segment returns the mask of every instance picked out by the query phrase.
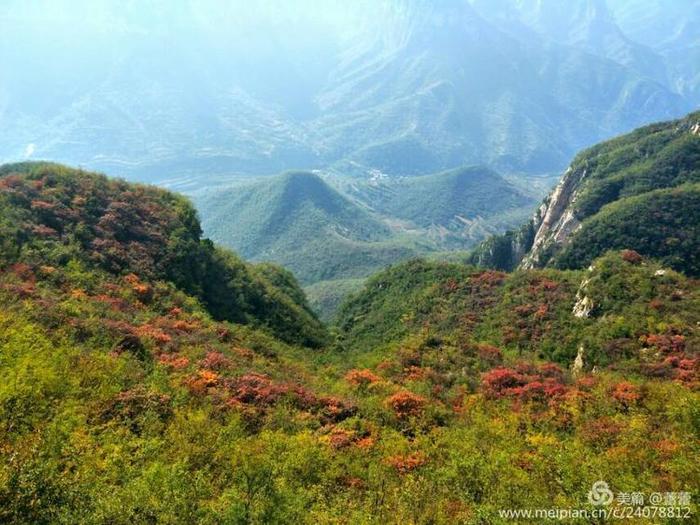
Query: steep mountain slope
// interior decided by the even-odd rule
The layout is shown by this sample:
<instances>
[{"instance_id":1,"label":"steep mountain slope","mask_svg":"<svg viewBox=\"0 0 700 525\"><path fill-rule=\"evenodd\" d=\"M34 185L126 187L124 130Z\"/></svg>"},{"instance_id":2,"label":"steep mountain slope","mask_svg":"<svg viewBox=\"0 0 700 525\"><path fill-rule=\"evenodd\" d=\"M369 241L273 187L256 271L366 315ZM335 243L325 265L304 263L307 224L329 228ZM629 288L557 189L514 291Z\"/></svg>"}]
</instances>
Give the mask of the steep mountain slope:
<instances>
[{"instance_id":1,"label":"steep mountain slope","mask_svg":"<svg viewBox=\"0 0 700 525\"><path fill-rule=\"evenodd\" d=\"M487 241L470 256L472 261L483 265L504 268L545 266L581 267L608 249L629 248L650 256L659 257L676 269L698 276L697 254L700 250L700 237L697 209L700 174L700 113L694 113L681 120L649 126L584 151L575 158L557 187L537 212L534 218L519 231Z\"/></svg>"},{"instance_id":2,"label":"steep mountain slope","mask_svg":"<svg viewBox=\"0 0 700 525\"><path fill-rule=\"evenodd\" d=\"M547 171L564 164L573 152L602 138L646 122L650 112L672 116L688 106L660 84L632 73L628 68L576 48L505 33L479 16L467 2L437 3L416 1L396 3L387 14L393 29L379 35L376 42L353 51L331 79L330 86L320 97L323 113L318 125L326 141L355 149L350 160L392 174L418 174L470 163L483 163L505 170Z\"/></svg>"},{"instance_id":3,"label":"steep mountain slope","mask_svg":"<svg viewBox=\"0 0 700 525\"><path fill-rule=\"evenodd\" d=\"M343 309L337 345L324 349L301 347L297 343L320 344L324 331L307 312L302 293L289 273L269 265L251 265L201 239L193 208L178 195L52 164L3 167L0 185L0 522L25 524L134 523L204 524L233 523L509 523L506 509L585 507L592 484L603 478L616 491L690 493L700 480L700 365L698 332L700 309L697 283L630 252L606 255L589 271L528 270L509 275L457 265L411 262L383 272ZM696 501L679 501L683 514L697 515Z\"/></svg>"},{"instance_id":4,"label":"steep mountain slope","mask_svg":"<svg viewBox=\"0 0 700 525\"><path fill-rule=\"evenodd\" d=\"M609 59L637 72L640 76L654 80L665 86L668 82L666 64L661 56L643 42L636 41L625 33L620 27L608 3L620 4L616 1L608 2L604 0L572 0L565 3L554 0L471 0L472 4L481 15L500 29L524 39L539 39L577 48L597 56Z\"/></svg>"}]
</instances>

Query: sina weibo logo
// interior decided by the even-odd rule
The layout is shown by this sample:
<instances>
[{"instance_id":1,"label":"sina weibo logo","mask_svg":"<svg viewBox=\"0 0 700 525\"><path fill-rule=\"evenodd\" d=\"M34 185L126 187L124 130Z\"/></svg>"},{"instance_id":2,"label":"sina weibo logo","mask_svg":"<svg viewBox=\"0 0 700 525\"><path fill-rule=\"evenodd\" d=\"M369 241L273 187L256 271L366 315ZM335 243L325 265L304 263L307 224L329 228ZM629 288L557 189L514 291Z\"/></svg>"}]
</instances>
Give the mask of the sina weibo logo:
<instances>
[{"instance_id":1,"label":"sina weibo logo","mask_svg":"<svg viewBox=\"0 0 700 525\"><path fill-rule=\"evenodd\" d=\"M587 496L589 503L596 506L609 505L613 500L614 496L608 485L605 481L596 481L593 485Z\"/></svg>"}]
</instances>

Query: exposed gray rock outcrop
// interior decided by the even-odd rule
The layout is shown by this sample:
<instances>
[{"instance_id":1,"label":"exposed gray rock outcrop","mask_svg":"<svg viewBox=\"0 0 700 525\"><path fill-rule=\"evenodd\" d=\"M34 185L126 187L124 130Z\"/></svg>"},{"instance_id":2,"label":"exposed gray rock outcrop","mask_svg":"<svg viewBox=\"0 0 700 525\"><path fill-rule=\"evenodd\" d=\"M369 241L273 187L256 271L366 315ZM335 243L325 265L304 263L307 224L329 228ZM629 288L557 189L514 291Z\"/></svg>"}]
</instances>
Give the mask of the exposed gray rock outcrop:
<instances>
[{"instance_id":1,"label":"exposed gray rock outcrop","mask_svg":"<svg viewBox=\"0 0 700 525\"><path fill-rule=\"evenodd\" d=\"M584 367L583 354L584 350L583 345L579 345L577 355L571 367L572 376L575 378L579 377L583 372Z\"/></svg>"},{"instance_id":2,"label":"exposed gray rock outcrop","mask_svg":"<svg viewBox=\"0 0 700 525\"><path fill-rule=\"evenodd\" d=\"M562 245L580 226L580 222L576 217L572 206L576 199L577 191L587 172L584 166L574 169L570 167L566 172L548 200L540 211L541 221L538 227L530 252L525 256L520 264L521 268L527 269L540 266L547 261L542 261L542 255L553 244Z\"/></svg>"}]
</instances>

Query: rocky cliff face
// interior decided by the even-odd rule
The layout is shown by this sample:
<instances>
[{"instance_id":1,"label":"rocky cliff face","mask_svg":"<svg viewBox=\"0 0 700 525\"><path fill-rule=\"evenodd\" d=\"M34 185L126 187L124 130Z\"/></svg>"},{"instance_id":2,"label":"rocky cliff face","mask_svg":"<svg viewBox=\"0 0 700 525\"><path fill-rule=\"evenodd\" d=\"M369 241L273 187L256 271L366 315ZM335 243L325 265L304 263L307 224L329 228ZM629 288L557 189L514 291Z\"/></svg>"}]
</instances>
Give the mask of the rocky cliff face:
<instances>
[{"instance_id":1,"label":"rocky cliff face","mask_svg":"<svg viewBox=\"0 0 700 525\"><path fill-rule=\"evenodd\" d=\"M509 271L516 268L527 269L548 266L567 268L585 267L590 259L612 249L634 249L649 257L656 257L674 267L693 274L695 266L679 263L686 258L685 251L694 243L694 213L689 212L695 201L696 186L700 181L700 111L679 120L651 125L594 146L577 155L555 189L536 211L531 220L518 230L491 238L475 249L469 258L469 263ZM679 189L674 193L663 193L671 189Z\"/></svg>"},{"instance_id":2,"label":"rocky cliff face","mask_svg":"<svg viewBox=\"0 0 700 525\"><path fill-rule=\"evenodd\" d=\"M536 225L536 233L531 248L519 264L520 268L528 269L539 266L545 263L544 257L559 245L563 244L580 226L580 222L575 215L573 207L581 183L586 176L587 172L586 167L570 168L566 172L557 186L550 196L540 208L533 221L541 217L540 223Z\"/></svg>"},{"instance_id":3,"label":"rocky cliff face","mask_svg":"<svg viewBox=\"0 0 700 525\"><path fill-rule=\"evenodd\" d=\"M581 227L581 212L577 212L577 199L586 188L585 180L591 169L589 165L599 164L594 147L588 157L582 161L577 159L566 171L558 185L540 208L533 219L533 225L536 231L531 247L521 260L518 267L524 269L545 266L551 259L572 237ZM689 135L700 136L700 122L696 113L686 118L666 126L666 132L673 136L671 140L680 141ZM697 167L691 164L685 168L695 172ZM651 128L646 138L659 131ZM636 147L644 147L641 139ZM656 169L663 171L660 162ZM694 177L682 182L694 181ZM541 217L541 221L537 223L537 217Z\"/></svg>"}]
</instances>

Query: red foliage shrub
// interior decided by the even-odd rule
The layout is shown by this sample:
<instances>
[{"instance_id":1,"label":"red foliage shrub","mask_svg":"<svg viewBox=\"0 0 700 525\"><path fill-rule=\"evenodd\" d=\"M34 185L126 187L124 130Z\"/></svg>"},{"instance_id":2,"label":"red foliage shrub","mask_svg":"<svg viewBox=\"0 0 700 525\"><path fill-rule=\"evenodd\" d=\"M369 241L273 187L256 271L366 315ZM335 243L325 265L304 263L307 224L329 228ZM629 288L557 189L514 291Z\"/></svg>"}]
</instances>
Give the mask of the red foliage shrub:
<instances>
[{"instance_id":1,"label":"red foliage shrub","mask_svg":"<svg viewBox=\"0 0 700 525\"><path fill-rule=\"evenodd\" d=\"M502 367L493 369L482 376L482 385L487 396L494 398L512 394L512 389L523 387L527 382L527 378L522 374L512 369Z\"/></svg>"},{"instance_id":2,"label":"red foliage shrub","mask_svg":"<svg viewBox=\"0 0 700 525\"><path fill-rule=\"evenodd\" d=\"M638 388L634 385L625 381L623 381L616 384L612 389L611 394L613 398L624 406L627 407L634 405L642 398Z\"/></svg>"},{"instance_id":3,"label":"red foliage shrub","mask_svg":"<svg viewBox=\"0 0 700 525\"><path fill-rule=\"evenodd\" d=\"M525 401L537 401L544 402L557 397L564 395L567 391L565 386L550 379L543 382L538 380L529 382L520 387L511 388L504 394Z\"/></svg>"},{"instance_id":4,"label":"red foliage shrub","mask_svg":"<svg viewBox=\"0 0 700 525\"><path fill-rule=\"evenodd\" d=\"M199 364L201 368L218 371L230 368L232 364L230 359L226 357L223 353L214 351L209 351L203 360L201 360Z\"/></svg>"},{"instance_id":5,"label":"red foliage shrub","mask_svg":"<svg viewBox=\"0 0 700 525\"><path fill-rule=\"evenodd\" d=\"M0 191L10 191L14 189L23 187L25 183L23 177L15 174L11 174L0 179Z\"/></svg>"},{"instance_id":6,"label":"red foliage shrub","mask_svg":"<svg viewBox=\"0 0 700 525\"><path fill-rule=\"evenodd\" d=\"M540 319L544 318L547 314L549 309L547 304L541 304L537 309L534 314L535 318Z\"/></svg>"},{"instance_id":7,"label":"red foliage shrub","mask_svg":"<svg viewBox=\"0 0 700 525\"><path fill-rule=\"evenodd\" d=\"M323 423L335 422L339 422L355 414L357 410L355 406L350 405L339 399L334 397L325 397L319 399L319 415Z\"/></svg>"},{"instance_id":8,"label":"red foliage shrub","mask_svg":"<svg viewBox=\"0 0 700 525\"><path fill-rule=\"evenodd\" d=\"M33 282L23 282L19 284L11 284L3 285L3 287L11 293L19 298L28 298L34 296L36 292L36 288Z\"/></svg>"},{"instance_id":9,"label":"red foliage shrub","mask_svg":"<svg viewBox=\"0 0 700 525\"><path fill-rule=\"evenodd\" d=\"M548 279L544 278L540 281L540 285L543 289L548 290L555 290L559 287L559 283L555 281Z\"/></svg>"},{"instance_id":10,"label":"red foliage shrub","mask_svg":"<svg viewBox=\"0 0 700 525\"><path fill-rule=\"evenodd\" d=\"M564 374L560 367L552 363L546 363L537 367L527 363L519 363L515 369L501 367L490 370L482 376L482 387L486 396L491 398L512 397L524 400L539 401L544 401L564 395L568 391L563 382Z\"/></svg>"},{"instance_id":11,"label":"red foliage shrub","mask_svg":"<svg viewBox=\"0 0 700 525\"><path fill-rule=\"evenodd\" d=\"M386 359L388 360L384 360L377 364L376 369L382 372L389 372L396 368L397 364L393 361Z\"/></svg>"},{"instance_id":12,"label":"red foliage shrub","mask_svg":"<svg viewBox=\"0 0 700 525\"><path fill-rule=\"evenodd\" d=\"M522 304L524 305L519 305L513 308L513 310L518 316L522 317L526 317L532 314L535 310L535 306L531 304Z\"/></svg>"},{"instance_id":13,"label":"red foliage shrub","mask_svg":"<svg viewBox=\"0 0 700 525\"><path fill-rule=\"evenodd\" d=\"M591 375L587 375L579 378L576 384L580 389L585 390L591 390L597 383L596 377Z\"/></svg>"},{"instance_id":14,"label":"red foliage shrub","mask_svg":"<svg viewBox=\"0 0 700 525\"><path fill-rule=\"evenodd\" d=\"M406 380L411 381L420 381L426 378L430 374L431 370L430 368L424 368L417 366L410 366L404 370L404 375Z\"/></svg>"},{"instance_id":15,"label":"red foliage shrub","mask_svg":"<svg viewBox=\"0 0 700 525\"><path fill-rule=\"evenodd\" d=\"M255 352L247 348L239 347L233 347L232 352L244 359L251 359L255 356Z\"/></svg>"},{"instance_id":16,"label":"red foliage shrub","mask_svg":"<svg viewBox=\"0 0 700 525\"><path fill-rule=\"evenodd\" d=\"M56 203L40 200L32 200L30 205L31 209L35 210L48 211L53 211L57 207Z\"/></svg>"},{"instance_id":17,"label":"red foliage shrub","mask_svg":"<svg viewBox=\"0 0 700 525\"><path fill-rule=\"evenodd\" d=\"M146 390L143 386L139 386L130 390L123 391L118 394L103 404L99 409L97 415L98 421L105 422L112 420L118 420L130 423L131 429L137 432L140 426L135 420L139 416L147 412L153 412L162 420L166 420L172 413L169 396Z\"/></svg>"},{"instance_id":18,"label":"red foliage shrub","mask_svg":"<svg viewBox=\"0 0 700 525\"><path fill-rule=\"evenodd\" d=\"M375 374L368 369L353 369L348 372L345 376L345 380L354 386L359 387L364 387L377 382L381 381L381 377Z\"/></svg>"},{"instance_id":19,"label":"red foliage shrub","mask_svg":"<svg viewBox=\"0 0 700 525\"><path fill-rule=\"evenodd\" d=\"M10 266L10 271L16 274L20 279L24 280L35 281L35 277L34 270L30 265L23 263L17 263Z\"/></svg>"},{"instance_id":20,"label":"red foliage shrub","mask_svg":"<svg viewBox=\"0 0 700 525\"><path fill-rule=\"evenodd\" d=\"M216 331L218 339L223 342L230 342L233 337L231 330L225 326L221 325L217 327Z\"/></svg>"},{"instance_id":21,"label":"red foliage shrub","mask_svg":"<svg viewBox=\"0 0 700 525\"><path fill-rule=\"evenodd\" d=\"M649 334L641 338L642 343L655 348L664 353L682 352L685 350L686 342L684 335L668 334Z\"/></svg>"},{"instance_id":22,"label":"red foliage shrub","mask_svg":"<svg viewBox=\"0 0 700 525\"><path fill-rule=\"evenodd\" d=\"M343 485L349 488L363 490L366 486L365 482L360 478L352 476L347 476L342 479Z\"/></svg>"},{"instance_id":23,"label":"red foliage shrub","mask_svg":"<svg viewBox=\"0 0 700 525\"><path fill-rule=\"evenodd\" d=\"M694 359L687 358L681 359L678 363L678 367L683 370L697 370L700 364L700 359L696 358Z\"/></svg>"},{"instance_id":24,"label":"red foliage shrub","mask_svg":"<svg viewBox=\"0 0 700 525\"><path fill-rule=\"evenodd\" d=\"M427 458L423 452L415 452L408 455L397 455L386 458L386 463L395 469L400 474L407 474L423 466L427 463Z\"/></svg>"},{"instance_id":25,"label":"red foliage shrub","mask_svg":"<svg viewBox=\"0 0 700 525\"><path fill-rule=\"evenodd\" d=\"M54 237L58 236L58 232L54 228L41 224L37 225L34 225L31 227L32 233L40 237Z\"/></svg>"},{"instance_id":26,"label":"red foliage shrub","mask_svg":"<svg viewBox=\"0 0 700 525\"><path fill-rule=\"evenodd\" d=\"M659 454L661 457L670 458L674 456L677 452L681 445L678 442L671 439L663 439L653 444L653 447Z\"/></svg>"},{"instance_id":27,"label":"red foliage shrub","mask_svg":"<svg viewBox=\"0 0 700 525\"><path fill-rule=\"evenodd\" d=\"M199 323L192 321L189 322L185 320L176 320L170 324L172 329L180 332L191 333L195 331L199 328Z\"/></svg>"},{"instance_id":28,"label":"red foliage shrub","mask_svg":"<svg viewBox=\"0 0 700 525\"><path fill-rule=\"evenodd\" d=\"M602 417L591 421L590 421L581 426L580 432L584 441L591 445L603 448L610 447L615 441L623 428L610 417Z\"/></svg>"},{"instance_id":29,"label":"red foliage shrub","mask_svg":"<svg viewBox=\"0 0 700 525\"><path fill-rule=\"evenodd\" d=\"M538 367L539 374L544 377L551 378L559 380L563 380L564 376L564 372L560 366L554 363L544 363Z\"/></svg>"},{"instance_id":30,"label":"red foliage shrub","mask_svg":"<svg viewBox=\"0 0 700 525\"><path fill-rule=\"evenodd\" d=\"M284 383L275 383L267 375L255 373L248 373L237 378L224 380L224 384L231 396L228 404L242 404L251 405L261 408L271 406L284 398L292 402L297 408L315 411L324 424L339 422L356 413L356 408L335 397L325 397L319 398L310 391L298 385L292 385Z\"/></svg>"},{"instance_id":31,"label":"red foliage shrub","mask_svg":"<svg viewBox=\"0 0 700 525\"><path fill-rule=\"evenodd\" d=\"M334 428L331 432L328 437L328 442L331 447L337 450L338 449L346 448L352 444L354 439L354 433L350 431L342 429Z\"/></svg>"},{"instance_id":32,"label":"red foliage shrub","mask_svg":"<svg viewBox=\"0 0 700 525\"><path fill-rule=\"evenodd\" d=\"M196 375L188 377L185 381L185 385L190 391L192 393L196 395L202 395L207 393L212 388L216 387L219 382L219 377L217 373L209 370L199 370Z\"/></svg>"},{"instance_id":33,"label":"red foliage shrub","mask_svg":"<svg viewBox=\"0 0 700 525\"><path fill-rule=\"evenodd\" d=\"M143 302L148 302L152 299L153 293L152 287L146 283L143 283L136 274L132 273L126 275L124 279L131 287L137 298Z\"/></svg>"},{"instance_id":34,"label":"red foliage shrub","mask_svg":"<svg viewBox=\"0 0 700 525\"><path fill-rule=\"evenodd\" d=\"M358 448L365 450L372 448L376 443L376 439L371 436L366 436L355 441L354 445Z\"/></svg>"},{"instance_id":35,"label":"red foliage shrub","mask_svg":"<svg viewBox=\"0 0 700 525\"><path fill-rule=\"evenodd\" d=\"M413 366L417 367L421 365L421 353L415 350L402 349L399 353L399 362L402 368L405 369Z\"/></svg>"},{"instance_id":36,"label":"red foliage shrub","mask_svg":"<svg viewBox=\"0 0 700 525\"><path fill-rule=\"evenodd\" d=\"M449 278L445 283L444 288L446 293L450 293L456 291L459 287L459 285L455 279Z\"/></svg>"},{"instance_id":37,"label":"red foliage shrub","mask_svg":"<svg viewBox=\"0 0 700 525\"><path fill-rule=\"evenodd\" d=\"M663 301L657 298L650 300L648 306L651 308L658 311L662 309L664 305Z\"/></svg>"},{"instance_id":38,"label":"red foliage shrub","mask_svg":"<svg viewBox=\"0 0 700 525\"><path fill-rule=\"evenodd\" d=\"M232 380L229 380L226 385L233 398L242 403L260 405L260 406L267 405L274 403L288 389L278 385L274 385L271 379L267 376L263 374L253 373L248 373Z\"/></svg>"},{"instance_id":39,"label":"red foliage shrub","mask_svg":"<svg viewBox=\"0 0 700 525\"><path fill-rule=\"evenodd\" d=\"M119 297L115 297L105 294L99 294L91 298L94 301L108 305L110 309L121 312L125 312L129 310L131 306L128 302L123 299Z\"/></svg>"},{"instance_id":40,"label":"red foliage shrub","mask_svg":"<svg viewBox=\"0 0 700 525\"><path fill-rule=\"evenodd\" d=\"M625 261L632 264L638 264L642 262L643 258L638 252L629 249L625 249L620 252L621 258Z\"/></svg>"},{"instance_id":41,"label":"red foliage shrub","mask_svg":"<svg viewBox=\"0 0 700 525\"><path fill-rule=\"evenodd\" d=\"M136 329L139 336L146 338L152 339L158 346L162 346L166 345L172 341L172 337L161 329L148 324L145 324L140 326Z\"/></svg>"},{"instance_id":42,"label":"red foliage shrub","mask_svg":"<svg viewBox=\"0 0 700 525\"><path fill-rule=\"evenodd\" d=\"M404 418L419 415L423 410L426 404L426 400L421 396L415 394L409 391L402 391L390 396L387 400L387 402L391 407L399 418Z\"/></svg>"},{"instance_id":43,"label":"red foliage shrub","mask_svg":"<svg viewBox=\"0 0 700 525\"><path fill-rule=\"evenodd\" d=\"M488 270L474 275L470 276L470 284L482 287L490 288L502 284L505 279L506 275L504 272Z\"/></svg>"},{"instance_id":44,"label":"red foliage shrub","mask_svg":"<svg viewBox=\"0 0 700 525\"><path fill-rule=\"evenodd\" d=\"M185 356L180 356L176 354L162 354L158 356L158 361L162 364L174 370L180 370L184 369L188 367L190 363L189 359Z\"/></svg>"},{"instance_id":45,"label":"red foliage shrub","mask_svg":"<svg viewBox=\"0 0 700 525\"><path fill-rule=\"evenodd\" d=\"M477 354L480 360L485 362L490 365L494 365L502 361L502 353L500 349L494 346L489 345L485 344L479 344L477 347Z\"/></svg>"}]
</instances>

